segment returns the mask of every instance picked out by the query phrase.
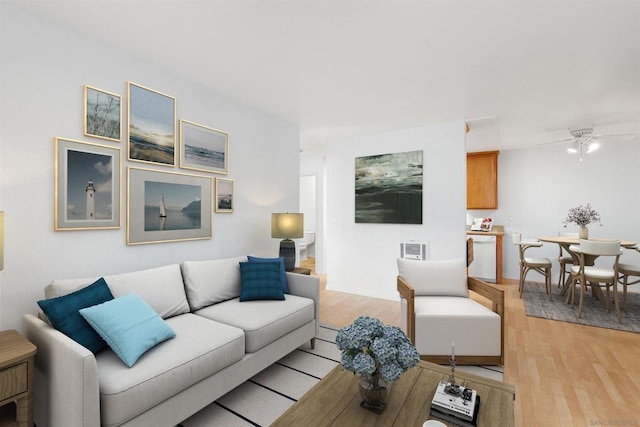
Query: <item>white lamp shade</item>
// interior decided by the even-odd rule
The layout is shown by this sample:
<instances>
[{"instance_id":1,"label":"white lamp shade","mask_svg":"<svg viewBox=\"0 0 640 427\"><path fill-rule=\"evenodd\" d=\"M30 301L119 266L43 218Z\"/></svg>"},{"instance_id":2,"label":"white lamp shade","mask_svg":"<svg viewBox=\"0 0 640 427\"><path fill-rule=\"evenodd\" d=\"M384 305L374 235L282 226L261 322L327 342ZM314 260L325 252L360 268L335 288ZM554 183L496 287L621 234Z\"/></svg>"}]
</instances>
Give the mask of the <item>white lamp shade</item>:
<instances>
[{"instance_id":1,"label":"white lamp shade","mask_svg":"<svg viewBox=\"0 0 640 427\"><path fill-rule=\"evenodd\" d=\"M272 238L301 238L304 236L303 225L303 213L272 213L272 221L271 230Z\"/></svg>"}]
</instances>

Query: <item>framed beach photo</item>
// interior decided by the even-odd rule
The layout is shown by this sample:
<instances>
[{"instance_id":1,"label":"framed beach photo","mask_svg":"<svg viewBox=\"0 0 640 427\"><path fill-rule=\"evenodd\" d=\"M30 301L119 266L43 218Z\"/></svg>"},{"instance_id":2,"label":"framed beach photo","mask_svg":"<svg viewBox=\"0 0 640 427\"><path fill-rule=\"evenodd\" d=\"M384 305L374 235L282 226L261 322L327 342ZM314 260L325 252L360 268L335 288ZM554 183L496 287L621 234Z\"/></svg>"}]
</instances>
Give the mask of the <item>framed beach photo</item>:
<instances>
[{"instance_id":1,"label":"framed beach photo","mask_svg":"<svg viewBox=\"0 0 640 427\"><path fill-rule=\"evenodd\" d=\"M210 239L212 235L212 209L213 179L209 177L171 172L129 167L128 171L127 212L127 245L203 239Z\"/></svg>"},{"instance_id":2,"label":"framed beach photo","mask_svg":"<svg viewBox=\"0 0 640 427\"><path fill-rule=\"evenodd\" d=\"M229 150L228 133L182 119L179 121L180 135L180 149L179 166L182 168L222 174L228 174L229 170Z\"/></svg>"},{"instance_id":3,"label":"framed beach photo","mask_svg":"<svg viewBox=\"0 0 640 427\"><path fill-rule=\"evenodd\" d=\"M86 85L84 87L84 135L94 137L100 138L112 141L121 142L121 97L122 96Z\"/></svg>"},{"instance_id":4,"label":"framed beach photo","mask_svg":"<svg viewBox=\"0 0 640 427\"><path fill-rule=\"evenodd\" d=\"M225 178L216 178L215 189L215 202L216 204L215 211L221 213L229 213L234 212L234 190L235 184L234 180Z\"/></svg>"},{"instance_id":5,"label":"framed beach photo","mask_svg":"<svg viewBox=\"0 0 640 427\"><path fill-rule=\"evenodd\" d=\"M121 228L120 215L121 196L120 192L121 160L121 152L120 148L55 137L54 194L54 227L55 231L98 229L108 229Z\"/></svg>"},{"instance_id":6,"label":"framed beach photo","mask_svg":"<svg viewBox=\"0 0 640 427\"><path fill-rule=\"evenodd\" d=\"M130 82L128 82L128 160L175 166L175 148L176 102L175 98Z\"/></svg>"}]
</instances>

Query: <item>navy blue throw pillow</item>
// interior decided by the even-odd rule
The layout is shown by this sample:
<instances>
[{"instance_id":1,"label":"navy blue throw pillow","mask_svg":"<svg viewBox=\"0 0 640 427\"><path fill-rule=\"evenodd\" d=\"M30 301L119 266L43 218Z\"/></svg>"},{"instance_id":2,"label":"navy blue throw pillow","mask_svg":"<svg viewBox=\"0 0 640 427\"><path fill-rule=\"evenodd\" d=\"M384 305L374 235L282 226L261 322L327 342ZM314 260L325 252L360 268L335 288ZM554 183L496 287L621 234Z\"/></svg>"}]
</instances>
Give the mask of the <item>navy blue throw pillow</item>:
<instances>
[{"instance_id":1,"label":"navy blue throw pillow","mask_svg":"<svg viewBox=\"0 0 640 427\"><path fill-rule=\"evenodd\" d=\"M92 284L86 287L69 294L54 298L37 301L37 303L43 311L55 329L60 331L88 349L94 354L108 347L108 345L80 314L78 310L93 306L113 299L113 296L104 279L101 278Z\"/></svg>"},{"instance_id":2,"label":"navy blue throw pillow","mask_svg":"<svg viewBox=\"0 0 640 427\"><path fill-rule=\"evenodd\" d=\"M284 257L270 258L259 258L261 257L248 256L248 262L280 262L281 265L280 270L280 276L282 289L283 293L289 293L288 284L286 276L286 272L284 264Z\"/></svg>"},{"instance_id":3,"label":"navy blue throw pillow","mask_svg":"<svg viewBox=\"0 0 640 427\"><path fill-rule=\"evenodd\" d=\"M281 287L280 262L240 262L241 276L241 290L240 301L263 300L284 300L285 298Z\"/></svg>"}]
</instances>

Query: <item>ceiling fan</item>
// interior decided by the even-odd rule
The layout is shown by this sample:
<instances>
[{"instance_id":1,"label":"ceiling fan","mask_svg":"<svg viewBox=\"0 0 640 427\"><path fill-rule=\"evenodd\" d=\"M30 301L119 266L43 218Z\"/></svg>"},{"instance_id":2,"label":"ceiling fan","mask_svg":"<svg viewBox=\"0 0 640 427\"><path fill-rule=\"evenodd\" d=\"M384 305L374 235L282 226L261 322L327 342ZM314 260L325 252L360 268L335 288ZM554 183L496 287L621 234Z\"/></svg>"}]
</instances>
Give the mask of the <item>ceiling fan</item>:
<instances>
[{"instance_id":1,"label":"ceiling fan","mask_svg":"<svg viewBox=\"0 0 640 427\"><path fill-rule=\"evenodd\" d=\"M594 128L593 124L588 126L584 126L569 128L570 138L563 139L540 144L538 146L561 143L568 143L571 145L567 149L568 154L579 154L579 160L582 161L584 155L589 154L597 150L600 146L599 139L622 138L629 138L635 136L635 134L611 134L607 135L601 134L593 134Z\"/></svg>"}]
</instances>

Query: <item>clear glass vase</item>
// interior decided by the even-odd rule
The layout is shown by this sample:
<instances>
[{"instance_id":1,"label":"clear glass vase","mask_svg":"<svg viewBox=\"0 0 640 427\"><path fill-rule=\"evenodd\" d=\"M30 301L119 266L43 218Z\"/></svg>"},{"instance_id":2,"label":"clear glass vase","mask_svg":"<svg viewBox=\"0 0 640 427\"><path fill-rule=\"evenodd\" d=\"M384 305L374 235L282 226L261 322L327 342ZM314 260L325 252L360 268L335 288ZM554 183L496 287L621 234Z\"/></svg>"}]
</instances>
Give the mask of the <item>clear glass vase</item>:
<instances>
[{"instance_id":1,"label":"clear glass vase","mask_svg":"<svg viewBox=\"0 0 640 427\"><path fill-rule=\"evenodd\" d=\"M386 403L391 385L391 383L379 377L367 375L361 375L359 378L359 388L360 394L363 400L361 406L374 412L379 414L383 412L387 405Z\"/></svg>"}]
</instances>

